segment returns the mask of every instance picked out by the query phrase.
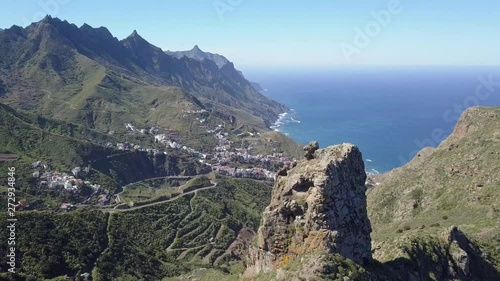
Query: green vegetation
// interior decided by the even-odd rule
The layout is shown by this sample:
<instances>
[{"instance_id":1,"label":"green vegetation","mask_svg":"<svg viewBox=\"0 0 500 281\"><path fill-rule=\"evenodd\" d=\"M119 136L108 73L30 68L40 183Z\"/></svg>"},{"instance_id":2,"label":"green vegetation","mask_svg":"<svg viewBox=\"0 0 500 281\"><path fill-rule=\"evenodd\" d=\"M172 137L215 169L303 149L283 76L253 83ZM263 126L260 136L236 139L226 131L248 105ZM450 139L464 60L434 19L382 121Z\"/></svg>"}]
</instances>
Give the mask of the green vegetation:
<instances>
[{"instance_id":1,"label":"green vegetation","mask_svg":"<svg viewBox=\"0 0 500 281\"><path fill-rule=\"evenodd\" d=\"M146 180L138 183L134 183L126 186L125 190L120 195L122 202L137 202L143 200L147 200L163 196L168 196L176 192L180 193L179 189L181 185L183 185L185 181L174 180L163 178L159 178L161 179Z\"/></svg>"},{"instance_id":2,"label":"green vegetation","mask_svg":"<svg viewBox=\"0 0 500 281\"><path fill-rule=\"evenodd\" d=\"M50 164L53 170L69 173L76 166L85 167L91 164L91 159L97 159L113 152L96 144L102 142L110 140L107 136L80 126L47 119L36 115L15 110L0 103L0 153L14 154L19 159L12 161L0 162L0 175L6 175L8 167L15 166L17 183L18 195L32 200L33 206L44 207L48 205L54 207L56 201L62 202L68 199L60 196L52 191L43 191L37 188L37 183L32 176L34 170L31 165L33 162L40 161ZM90 173L85 179L101 185L109 192L113 192L118 187L116 182L111 177L92 168ZM6 178L0 177L0 185L7 185Z\"/></svg>"},{"instance_id":3,"label":"green vegetation","mask_svg":"<svg viewBox=\"0 0 500 281\"><path fill-rule=\"evenodd\" d=\"M178 275L200 267L226 266L235 258L225 252L243 227L248 227L256 230L260 221L260 215L264 208L269 203L271 190L267 184L249 180L242 180L219 178L217 188L184 196L167 203L129 212L117 213L112 216L110 227L110 248L103 254L94 272L104 280L126 276L140 280L157 280L161 277Z\"/></svg>"},{"instance_id":4,"label":"green vegetation","mask_svg":"<svg viewBox=\"0 0 500 281\"><path fill-rule=\"evenodd\" d=\"M0 153L6 157L10 155L15 155L15 161L0 161L0 175L6 175L8 167L12 166L16 167L16 173L18 196L29 200L30 204L33 208L53 208L63 202L81 202L86 198L84 193L80 195L62 194L53 190L42 190L38 188L38 182L31 176L35 170L30 165L38 160L51 165L53 171L70 173L75 166L90 167L90 173L83 178L95 184L100 184L108 194L113 194L119 186L145 179L161 176L184 174L194 174L210 172L210 168L203 165L185 153L172 151L167 155L153 155L145 152L135 151L116 151L100 145L109 142L114 143L118 142L115 138L81 126L45 118L37 115L13 109L0 103ZM7 185L6 178L0 177L0 185Z\"/></svg>"},{"instance_id":5,"label":"green vegetation","mask_svg":"<svg viewBox=\"0 0 500 281\"><path fill-rule=\"evenodd\" d=\"M97 211L84 210L67 213L39 212L18 212L18 257L21 276L26 277L31 276L37 280L66 275L73 276L92 271L94 280L157 280L169 276L176 276L201 267L228 272L235 272L242 269L237 267L239 259L228 252L228 248L235 240L242 229L257 230L263 209L269 204L271 188L268 184L256 181L219 177L217 187L182 196L173 201L128 212L116 212L110 215ZM208 178L200 177L191 184L206 184ZM0 233L3 240L8 235L7 228L1 228ZM2 270L6 266L5 257L2 257ZM0 250L6 253L5 242ZM0 219L6 220L4 214Z\"/></svg>"},{"instance_id":6,"label":"green vegetation","mask_svg":"<svg viewBox=\"0 0 500 281\"><path fill-rule=\"evenodd\" d=\"M42 32L34 34L33 29L13 28L0 31L0 59L5 69L16 69L12 71L0 72L0 81L17 81L12 84L0 83L0 102L59 120L87 126L103 132L113 131L122 136L125 131L124 123L131 123L140 128L155 126L178 131L181 142L196 149L217 145L217 140L206 132L205 124L211 129L222 123L228 131L237 134L244 131L270 132L269 125L283 112L287 110L285 106L267 98L254 89L251 84L229 63L219 68L214 62L171 57L135 33L121 41L116 40L105 28L95 29L89 26L77 27L59 19L48 17L35 25L44 27ZM26 47L32 45L38 45L36 51ZM287 143L292 141L284 136Z\"/></svg>"},{"instance_id":7,"label":"green vegetation","mask_svg":"<svg viewBox=\"0 0 500 281\"><path fill-rule=\"evenodd\" d=\"M245 144L252 144L254 154L262 154L267 155L275 153L283 153L289 157L297 159L301 159L303 155L302 146L284 135L278 132L273 131L271 132L266 132L254 137L244 137L239 139L235 139L235 141L241 141L242 145L245 146Z\"/></svg>"},{"instance_id":8,"label":"green vegetation","mask_svg":"<svg viewBox=\"0 0 500 281\"><path fill-rule=\"evenodd\" d=\"M17 270L19 276L28 280L39 280L62 276L67 274L73 276L92 271L95 262L107 246L106 228L108 215L98 211L78 211L72 213L58 214L51 212L21 212L17 214L16 230ZM2 272L7 272L6 255L1 255L0 260L0 268ZM8 229L2 226L0 233L3 241L7 241ZM7 253L7 244L2 242L0 249L2 253ZM0 218L4 222L6 218L2 211ZM7 277L7 273L0 277Z\"/></svg>"},{"instance_id":9,"label":"green vegetation","mask_svg":"<svg viewBox=\"0 0 500 281\"><path fill-rule=\"evenodd\" d=\"M17 111L4 105L0 104L0 150L4 153L14 153L21 156L23 160L43 160L50 161L55 168L80 165L89 159L108 152L103 148L90 142L91 140L97 142L107 140L106 136L82 127L46 119L38 116Z\"/></svg>"},{"instance_id":10,"label":"green vegetation","mask_svg":"<svg viewBox=\"0 0 500 281\"><path fill-rule=\"evenodd\" d=\"M269 204L271 190L267 183L248 180L199 176L187 181L175 180L156 180L129 185L121 195L124 202L143 207L124 211L79 209L69 213L44 211L57 208L61 202L77 202L89 195L88 190L78 195L38 189L31 164L36 161L50 164L53 170L68 172L76 166L91 168L83 179L102 185L105 195L112 195L125 185L146 179L180 174L188 176L208 173L212 170L184 152L168 151L168 155L134 151L120 151L109 148L106 143L128 142L149 147L158 147L151 136L129 133L123 124L130 123L139 128L161 127L181 143L195 149L208 151L219 143L213 134L206 131L221 125L236 147L250 147L253 154L283 153L294 158L302 158L301 146L280 133L270 131L269 126L286 107L262 96L230 64L218 65L211 61L169 57L135 33L120 42L104 29L94 29L88 26L77 27L53 18L48 17L30 29L15 27L0 31L0 189L1 203L6 206L6 167L15 166L17 183L16 198L29 200L31 206L43 211L22 211L17 214L16 235L18 280L63 280L65 275L78 280L81 273L91 273L93 280L237 280L244 268L242 257L260 223L264 208ZM465 113L452 136L435 149L425 149L409 164L379 178L381 184L368 191L368 209L373 231L374 256L378 260L361 266L338 255L317 256L313 254L293 259L283 267L284 271L261 274L254 280L268 280L277 274L309 280L319 272L325 273L317 279L338 280L390 280L398 278L417 279L408 273L411 269L427 280L450 278L466 279L460 272L463 250L458 240L448 240L451 226L456 226L471 238L466 243L470 271L485 281L500 272L500 161L500 109L473 108ZM0 239L5 241L9 234L7 228L0 228ZM5 254L0 259L0 269L4 272L7 267ZM452 266L458 276L443 276ZM1 243L0 252L7 252L7 243ZM167 200L171 201L151 206L145 204ZM303 198L296 201L301 207L307 204ZM0 279L14 278L1 272ZM293 275L303 269L305 275ZM0 220L6 221L5 214L0 214Z\"/></svg>"},{"instance_id":11,"label":"green vegetation","mask_svg":"<svg viewBox=\"0 0 500 281\"><path fill-rule=\"evenodd\" d=\"M200 188L210 186L212 185L211 180L206 176L198 176L190 180L184 185L179 189L183 191L184 192L186 192Z\"/></svg>"},{"instance_id":12,"label":"green vegetation","mask_svg":"<svg viewBox=\"0 0 500 281\"><path fill-rule=\"evenodd\" d=\"M182 194L194 191L201 188L213 186L211 180L206 176L197 176L181 185L178 180L168 179L160 179L148 180L132 184L126 186L124 192L120 194L121 201L132 207L142 206L147 204L164 201L174 198Z\"/></svg>"},{"instance_id":13,"label":"green vegetation","mask_svg":"<svg viewBox=\"0 0 500 281\"><path fill-rule=\"evenodd\" d=\"M500 260L496 254L500 235L500 194L498 188L500 181L500 164L498 160L500 155L500 108L471 108L461 117L453 134L436 149L428 149L421 151L415 159L405 166L375 180L382 183L368 191L368 210L373 231L372 235L375 245L380 245L381 249L375 252L375 257L383 261L390 260L403 255L403 251L398 253L383 245L405 245L409 242L405 238L409 235L419 238L446 233L452 226L456 226L484 247L485 253L495 259L494 263L500 271Z\"/></svg>"}]
</instances>

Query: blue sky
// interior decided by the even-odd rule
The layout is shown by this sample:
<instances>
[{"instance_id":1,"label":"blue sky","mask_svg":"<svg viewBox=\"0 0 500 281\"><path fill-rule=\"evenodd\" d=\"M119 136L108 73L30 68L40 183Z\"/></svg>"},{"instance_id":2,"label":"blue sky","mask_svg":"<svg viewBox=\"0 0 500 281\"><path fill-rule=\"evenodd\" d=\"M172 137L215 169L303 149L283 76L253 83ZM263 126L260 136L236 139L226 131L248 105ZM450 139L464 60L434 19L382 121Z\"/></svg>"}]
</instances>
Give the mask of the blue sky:
<instances>
[{"instance_id":1,"label":"blue sky","mask_svg":"<svg viewBox=\"0 0 500 281\"><path fill-rule=\"evenodd\" d=\"M314 1L296 0L179 0L175 1L47 0L3 0L0 5L0 28L6 28L14 24L24 26L29 22L39 20L46 13L79 25L87 23L94 27L105 26L119 39L125 38L135 29L149 42L166 50L186 50L198 44L202 50L222 53L241 67L328 67L338 65L364 64L387 65L500 65L500 1L482 0L469 1L457 0L432 1L428 0L318 0ZM385 15L377 20L373 12ZM356 36L366 40L356 41Z\"/></svg>"}]
</instances>

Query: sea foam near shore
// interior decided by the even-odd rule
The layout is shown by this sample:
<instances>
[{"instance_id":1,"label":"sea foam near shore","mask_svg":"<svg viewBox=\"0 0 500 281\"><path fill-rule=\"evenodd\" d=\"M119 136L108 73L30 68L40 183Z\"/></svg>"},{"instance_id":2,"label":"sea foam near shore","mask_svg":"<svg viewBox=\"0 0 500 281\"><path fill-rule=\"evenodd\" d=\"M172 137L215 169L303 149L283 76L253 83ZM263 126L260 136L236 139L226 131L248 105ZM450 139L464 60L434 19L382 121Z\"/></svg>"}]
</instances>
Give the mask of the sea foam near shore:
<instances>
[{"instance_id":1,"label":"sea foam near shore","mask_svg":"<svg viewBox=\"0 0 500 281\"><path fill-rule=\"evenodd\" d=\"M292 108L290 111L279 114L278 119L270 128L274 130L275 131L282 132L282 127L288 124L293 123L301 123L301 121L296 119L296 111Z\"/></svg>"},{"instance_id":2,"label":"sea foam near shore","mask_svg":"<svg viewBox=\"0 0 500 281\"><path fill-rule=\"evenodd\" d=\"M279 114L277 121L271 126L269 127L275 131L280 132L288 136L289 136L289 134L286 130L286 128L289 128L289 125L294 123L299 125L302 121L298 120L297 113L294 109L291 109L290 111ZM368 175L376 175L380 174L379 170L378 170L374 168L368 168L367 166L366 173ZM365 163L370 164L374 161L373 160L368 158L366 160L365 158Z\"/></svg>"}]
</instances>

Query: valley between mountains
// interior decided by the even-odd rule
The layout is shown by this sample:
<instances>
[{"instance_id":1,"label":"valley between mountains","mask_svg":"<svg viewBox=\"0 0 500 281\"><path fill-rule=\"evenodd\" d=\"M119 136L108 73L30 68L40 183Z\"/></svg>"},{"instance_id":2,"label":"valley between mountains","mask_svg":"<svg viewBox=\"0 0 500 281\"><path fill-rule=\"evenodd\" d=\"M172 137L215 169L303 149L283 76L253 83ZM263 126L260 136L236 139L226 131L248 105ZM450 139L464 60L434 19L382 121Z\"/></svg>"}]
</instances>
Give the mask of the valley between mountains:
<instances>
[{"instance_id":1,"label":"valley between mountains","mask_svg":"<svg viewBox=\"0 0 500 281\"><path fill-rule=\"evenodd\" d=\"M26 27L15 26L0 30L0 193L3 206L8 206L9 188L15 188L16 274L7 273L9 257L0 256L0 280L302 280L500 280L500 107L472 107L462 115L453 133L436 148L425 148L406 165L382 175L367 177L360 148L348 143L323 148L316 142L303 146L270 127L289 108L265 96L257 82L248 81L230 60L221 55L202 51L198 45L187 51L165 51L151 44L135 31L123 40L118 39L105 27L77 26L64 20L48 16ZM1 227L0 238L5 242L11 234L7 228ZM0 243L0 252L8 253L7 243ZM7 221L7 213L1 212L0 220Z\"/></svg>"}]
</instances>

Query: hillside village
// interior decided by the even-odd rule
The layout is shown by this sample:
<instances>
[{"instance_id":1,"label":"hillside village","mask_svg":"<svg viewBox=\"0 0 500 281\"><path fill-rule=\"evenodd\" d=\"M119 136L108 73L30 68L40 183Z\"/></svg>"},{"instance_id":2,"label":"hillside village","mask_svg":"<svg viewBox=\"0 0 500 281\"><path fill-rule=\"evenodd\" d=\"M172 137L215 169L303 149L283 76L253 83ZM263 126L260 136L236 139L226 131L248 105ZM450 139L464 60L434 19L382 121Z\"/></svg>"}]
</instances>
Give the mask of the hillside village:
<instances>
[{"instance_id":1,"label":"hillside village","mask_svg":"<svg viewBox=\"0 0 500 281\"><path fill-rule=\"evenodd\" d=\"M90 168L88 167L84 168L76 167L72 169L71 174L57 171L52 171L52 167L47 163L42 163L42 161L37 161L31 164L33 170L32 177L35 182L34 185L38 191L46 192L50 192L53 194L65 194L74 200L79 200L76 198L84 198L81 203L87 202L93 198L97 198L97 204L102 205L109 204L111 198L107 191L106 191L100 187L102 186L83 179L89 172ZM15 206L15 211L21 211L26 209L33 208L27 199L21 199ZM55 207L55 210L59 210L68 211L75 208L73 204L64 202L59 206L45 206L48 207ZM72 202L76 204L78 202Z\"/></svg>"},{"instance_id":2,"label":"hillside village","mask_svg":"<svg viewBox=\"0 0 500 281\"><path fill-rule=\"evenodd\" d=\"M234 143L228 139L229 134L224 131L224 127L221 123L215 129L208 129L205 131L218 140L218 145L211 151L201 152L182 144L175 140L177 135L176 132L168 129L154 127L147 129L138 129L131 124L124 124L129 132L153 136L156 143L162 144L167 148L175 150L180 150L188 153L193 157L198 158L199 162L212 167L212 171L216 172L223 175L238 177L246 177L267 180L274 180L276 173L265 168L272 166L280 168L289 165L295 160L276 152L271 155L258 154L254 155L251 153L252 147L251 143L247 148L238 148L234 147ZM134 150L145 151L149 153L160 154L162 153L167 154L167 152L149 148L142 148L138 145L123 143L118 143L114 145L109 142L108 147L112 147L121 150ZM246 164L252 165L258 167L246 168L231 167L227 164L231 163ZM247 132L250 136L255 134Z\"/></svg>"},{"instance_id":3,"label":"hillside village","mask_svg":"<svg viewBox=\"0 0 500 281\"><path fill-rule=\"evenodd\" d=\"M224 125L219 125L213 129L207 129L207 132L217 139L218 144L212 151L200 152L177 141L177 132L168 129L154 127L147 129L137 129L134 125L127 123L125 126L129 134L149 135L154 138L155 143L161 144L164 148L145 148L133 143L107 143L105 147L122 151L140 151L155 155L168 154L167 149L187 153L197 159L201 163L210 167L212 171L224 176L240 178L250 178L259 180L274 181L276 176L275 170L288 165L295 161L279 152L271 155L251 154L252 144L245 148L234 147L234 142L228 139L228 133L224 132ZM59 206L60 210L68 211L74 208L76 204L86 204L90 202L100 205L116 204L115 197L99 185L83 179L90 173L90 167L75 167L70 171L66 172L54 171L49 163L44 163L40 160L31 164L33 171L32 176L35 181L36 188L42 191L52 192L56 194L67 194L75 198L79 198L79 202L64 203ZM29 207L29 203L25 200L17 205L18 211ZM273 171L264 167L270 167Z\"/></svg>"}]
</instances>

